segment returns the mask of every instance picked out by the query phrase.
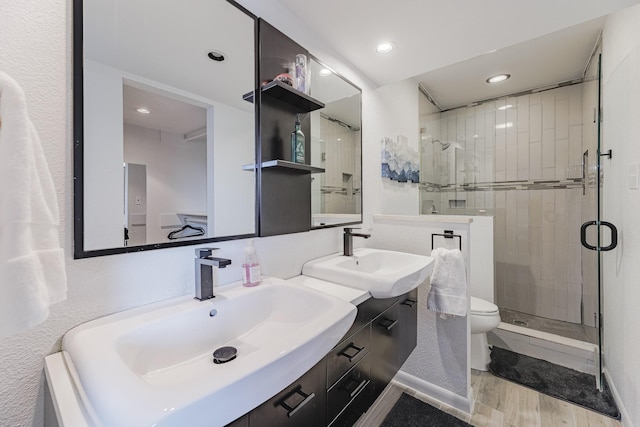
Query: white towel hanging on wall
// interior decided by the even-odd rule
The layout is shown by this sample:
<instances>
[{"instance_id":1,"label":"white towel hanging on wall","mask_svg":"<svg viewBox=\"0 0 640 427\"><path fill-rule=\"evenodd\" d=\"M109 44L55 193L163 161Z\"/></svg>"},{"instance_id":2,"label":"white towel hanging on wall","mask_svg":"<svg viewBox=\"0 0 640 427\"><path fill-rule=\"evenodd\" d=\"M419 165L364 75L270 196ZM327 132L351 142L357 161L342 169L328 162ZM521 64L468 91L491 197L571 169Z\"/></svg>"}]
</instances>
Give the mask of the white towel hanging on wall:
<instances>
[{"instance_id":1,"label":"white towel hanging on wall","mask_svg":"<svg viewBox=\"0 0 640 427\"><path fill-rule=\"evenodd\" d=\"M54 185L38 135L27 114L25 96L19 85L7 74L0 72L0 338L9 336L42 322L49 315L49 305L66 299L66 278L64 253L60 246L58 233L59 213Z\"/></svg>"},{"instance_id":2,"label":"white towel hanging on wall","mask_svg":"<svg viewBox=\"0 0 640 427\"><path fill-rule=\"evenodd\" d=\"M430 255L436 260L431 275L431 287L428 294L427 303L427 308L438 313L442 316L451 315L462 316L466 316L467 312L467 285L465 263L462 252L458 249L435 248Z\"/></svg>"}]
</instances>

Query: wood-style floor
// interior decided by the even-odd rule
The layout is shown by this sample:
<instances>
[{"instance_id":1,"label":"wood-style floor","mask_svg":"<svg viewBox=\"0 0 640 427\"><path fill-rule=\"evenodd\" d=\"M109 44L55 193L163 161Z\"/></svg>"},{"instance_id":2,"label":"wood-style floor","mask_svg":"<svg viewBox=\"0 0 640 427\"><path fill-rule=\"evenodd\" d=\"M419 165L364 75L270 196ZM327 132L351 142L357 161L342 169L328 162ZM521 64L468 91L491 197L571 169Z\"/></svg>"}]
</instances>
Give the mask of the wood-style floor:
<instances>
[{"instance_id":1,"label":"wood-style floor","mask_svg":"<svg viewBox=\"0 0 640 427\"><path fill-rule=\"evenodd\" d=\"M389 385L367 413L363 415L355 426L360 427L378 427L404 391L411 395L477 427L551 427L555 426L578 427L622 427L621 423L608 417L561 400L542 394L530 389L494 376L490 373L472 370L472 384L475 400L474 413L470 416L454 408L438 403L427 396L412 389L406 389L395 381Z\"/></svg>"}]
</instances>

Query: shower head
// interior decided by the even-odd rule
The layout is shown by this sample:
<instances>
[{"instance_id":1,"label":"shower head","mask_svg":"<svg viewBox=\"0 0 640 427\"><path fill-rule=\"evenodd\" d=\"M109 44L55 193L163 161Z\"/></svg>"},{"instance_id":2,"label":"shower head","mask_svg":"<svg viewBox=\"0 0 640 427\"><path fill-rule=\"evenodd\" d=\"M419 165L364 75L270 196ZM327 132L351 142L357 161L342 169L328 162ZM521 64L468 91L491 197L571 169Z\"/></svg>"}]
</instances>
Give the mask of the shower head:
<instances>
[{"instance_id":1,"label":"shower head","mask_svg":"<svg viewBox=\"0 0 640 427\"><path fill-rule=\"evenodd\" d=\"M436 143L436 142L440 144L441 146L441 150L443 151L450 147L450 143L446 142L444 143L442 142L438 139L434 139L433 142Z\"/></svg>"}]
</instances>

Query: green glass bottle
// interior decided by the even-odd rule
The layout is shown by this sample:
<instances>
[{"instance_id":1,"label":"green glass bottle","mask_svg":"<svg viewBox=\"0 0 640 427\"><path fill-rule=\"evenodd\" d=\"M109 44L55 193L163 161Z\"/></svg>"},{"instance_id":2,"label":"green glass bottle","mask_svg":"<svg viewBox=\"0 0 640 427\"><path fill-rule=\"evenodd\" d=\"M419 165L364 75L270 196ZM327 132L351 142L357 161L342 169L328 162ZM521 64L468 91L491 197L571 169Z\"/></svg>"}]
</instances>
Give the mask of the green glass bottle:
<instances>
[{"instance_id":1,"label":"green glass bottle","mask_svg":"<svg viewBox=\"0 0 640 427\"><path fill-rule=\"evenodd\" d=\"M305 163L305 138L304 133L301 131L300 116L299 114L296 116L295 129L291 134L291 161L295 163Z\"/></svg>"}]
</instances>

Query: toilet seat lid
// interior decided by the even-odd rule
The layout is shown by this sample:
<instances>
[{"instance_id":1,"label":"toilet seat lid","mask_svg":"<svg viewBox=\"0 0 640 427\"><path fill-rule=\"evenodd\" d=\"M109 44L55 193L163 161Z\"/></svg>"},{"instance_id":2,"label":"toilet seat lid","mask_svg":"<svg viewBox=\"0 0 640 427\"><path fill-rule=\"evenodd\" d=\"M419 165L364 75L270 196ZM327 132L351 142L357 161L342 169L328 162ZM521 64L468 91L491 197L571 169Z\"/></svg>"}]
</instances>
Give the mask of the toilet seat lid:
<instances>
[{"instance_id":1,"label":"toilet seat lid","mask_svg":"<svg viewBox=\"0 0 640 427\"><path fill-rule=\"evenodd\" d=\"M493 314L498 312L498 307L494 304L488 301L478 298L472 296L470 303L470 309L472 313L479 314Z\"/></svg>"}]
</instances>

